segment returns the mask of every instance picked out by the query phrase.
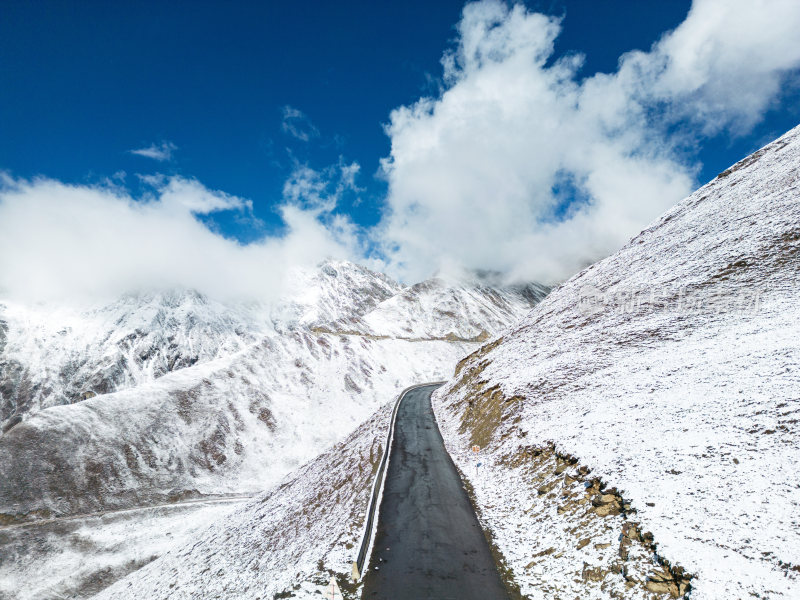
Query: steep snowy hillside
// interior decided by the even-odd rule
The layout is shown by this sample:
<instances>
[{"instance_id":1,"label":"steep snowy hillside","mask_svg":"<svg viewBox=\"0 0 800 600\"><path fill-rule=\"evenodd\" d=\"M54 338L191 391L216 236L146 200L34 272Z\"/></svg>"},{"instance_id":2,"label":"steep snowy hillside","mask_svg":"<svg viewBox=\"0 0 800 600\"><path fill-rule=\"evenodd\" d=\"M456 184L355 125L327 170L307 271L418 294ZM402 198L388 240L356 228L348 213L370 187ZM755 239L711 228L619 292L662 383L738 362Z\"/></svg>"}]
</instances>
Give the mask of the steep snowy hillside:
<instances>
[{"instance_id":1,"label":"steep snowy hillside","mask_svg":"<svg viewBox=\"0 0 800 600\"><path fill-rule=\"evenodd\" d=\"M799 127L724 172L667 213L618 252L578 274L548 296L521 324L458 364L456 379L435 394L434 404L449 450L471 483L484 520L523 593L533 598L682 596L691 586L693 599L800 597L800 311L800 131ZM483 447L478 472L468 450L473 443Z\"/></svg>"}]
</instances>

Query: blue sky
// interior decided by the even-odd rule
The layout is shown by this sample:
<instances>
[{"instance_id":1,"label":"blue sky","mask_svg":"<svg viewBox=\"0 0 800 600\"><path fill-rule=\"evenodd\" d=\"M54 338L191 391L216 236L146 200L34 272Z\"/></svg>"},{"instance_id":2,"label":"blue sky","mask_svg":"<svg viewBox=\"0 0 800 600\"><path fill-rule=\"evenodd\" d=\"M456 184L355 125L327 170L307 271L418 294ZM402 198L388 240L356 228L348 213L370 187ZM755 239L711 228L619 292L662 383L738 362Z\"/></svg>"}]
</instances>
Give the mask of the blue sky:
<instances>
[{"instance_id":1,"label":"blue sky","mask_svg":"<svg viewBox=\"0 0 800 600\"><path fill-rule=\"evenodd\" d=\"M268 224L279 224L279 216L269 208L281 201L281 189L296 160L323 167L341 156L362 165L362 195L349 195L342 208L364 225L377 222L385 183L372 177L380 158L388 154L389 141L382 129L391 109L435 92L441 76L440 57L452 40L463 2L408 2L229 3L197 2L190 9L183 3L15 2L6 4L0 26L0 78L4 92L0 97L0 167L18 176L44 175L72 182L91 182L124 170L135 187L134 173L180 173L200 178L207 186L251 199L256 214ZM575 2L563 1L528 2L529 8L565 17L562 34L557 38L556 55L577 51L587 55L582 75L613 71L622 52L646 48L685 18L690 2ZM735 141L724 135L705 144L699 155L705 167L697 179L705 181L767 139L781 133L798 122L798 111L776 111L752 134ZM282 131L282 113L286 105L303 112L319 133L306 143ZM161 165L126 152L167 141L177 145L173 160ZM223 222L225 233L246 239L263 234L235 221ZM358 196L364 196L357 207L350 203Z\"/></svg>"},{"instance_id":2,"label":"blue sky","mask_svg":"<svg viewBox=\"0 0 800 600\"><path fill-rule=\"evenodd\" d=\"M269 208L280 200L282 187L295 161L327 165L341 154L364 165L365 172L377 170L378 159L388 153L388 140L380 127L393 107L410 102L430 89L429 77L440 76L439 59L458 19L461 2L263 3L186 3L21 2L6 4L0 26L0 77L5 92L0 97L0 166L21 177L42 174L68 181L90 181L118 172L177 172L201 178L208 186L252 199L258 216L270 223L279 219ZM305 144L282 131L283 107L290 106L306 114L320 134ZM167 140L179 147L170 163L159 165L126 151ZM375 202L363 202L352 211L360 222L375 222L378 208ZM368 174L363 182L374 195L382 188ZM248 237L231 223L231 232Z\"/></svg>"},{"instance_id":3,"label":"blue sky","mask_svg":"<svg viewBox=\"0 0 800 600\"><path fill-rule=\"evenodd\" d=\"M194 215L217 232L246 244L285 232L286 182L305 166L324 179L336 179L337 165L360 165L352 186L343 186L322 221L344 214L354 228L381 228L387 211L398 212L398 203L386 200L393 179L379 173L381 159L390 156L393 137L384 130L395 108L410 107L424 97L438 98L454 84L443 79L442 53L457 51L464 34L459 28L463 2L398 2L226 3L6 2L0 10L0 168L16 179L43 176L65 183L91 186L112 178L135 198L153 188L139 177L159 174L199 180L206 188L251 201L249 213L213 210ZM618 70L620 55L636 48L646 52L665 33L679 26L687 17L691 2L530 1L526 13L563 17L544 68L579 53L584 59L571 76L574 83ZM669 140L671 154L699 184L800 121L795 67L779 64L769 74L780 73L780 91L770 94L754 122L742 125L699 123L690 114L659 122L679 102L663 96L647 104L655 135ZM147 149L166 150L165 160L155 160ZM565 182L563 164L554 179ZM569 212L562 201L556 219ZM392 238L392 248L405 242ZM497 268L509 268L505 258Z\"/></svg>"}]
</instances>

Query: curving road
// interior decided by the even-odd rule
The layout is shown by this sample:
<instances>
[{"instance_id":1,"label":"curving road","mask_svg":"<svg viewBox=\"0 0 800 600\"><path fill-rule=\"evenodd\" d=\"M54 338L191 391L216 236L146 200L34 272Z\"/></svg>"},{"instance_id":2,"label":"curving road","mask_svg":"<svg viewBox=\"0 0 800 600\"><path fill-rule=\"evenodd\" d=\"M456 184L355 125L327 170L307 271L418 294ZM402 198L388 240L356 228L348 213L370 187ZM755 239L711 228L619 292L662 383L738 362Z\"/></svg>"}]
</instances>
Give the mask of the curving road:
<instances>
[{"instance_id":1,"label":"curving road","mask_svg":"<svg viewBox=\"0 0 800 600\"><path fill-rule=\"evenodd\" d=\"M431 407L430 396L439 384L411 390L406 394L399 407L373 550L368 571L365 575L362 599L368 600L507 600L508 596L502 584L488 545L452 460L446 450Z\"/></svg>"}]
</instances>

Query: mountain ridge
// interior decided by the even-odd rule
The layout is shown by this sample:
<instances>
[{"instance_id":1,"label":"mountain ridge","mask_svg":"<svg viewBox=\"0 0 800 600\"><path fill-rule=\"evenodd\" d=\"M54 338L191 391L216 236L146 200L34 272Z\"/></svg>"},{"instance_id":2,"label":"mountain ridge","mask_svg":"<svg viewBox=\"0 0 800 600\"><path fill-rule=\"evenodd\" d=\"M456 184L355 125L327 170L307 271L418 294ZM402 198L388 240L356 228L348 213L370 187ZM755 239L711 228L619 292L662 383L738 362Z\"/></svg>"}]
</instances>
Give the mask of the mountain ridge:
<instances>
[{"instance_id":1,"label":"mountain ridge","mask_svg":"<svg viewBox=\"0 0 800 600\"><path fill-rule=\"evenodd\" d=\"M476 327L475 317L465 334L451 321L451 330L439 333L424 330L413 336L403 336L379 323L367 324L363 318L399 294L411 294L415 303L422 297L383 274L350 262L327 260L313 270L296 269L291 272L288 295L273 306L257 302L220 303L194 290L173 290L124 294L119 300L84 309L50 305L28 306L8 301L0 302L0 431L10 429L30 413L50 406L75 403L95 396L136 387L179 369L233 354L272 334L287 334L297 328L324 333L366 335L378 339L407 339L475 342L482 332L485 336L509 324L547 293L548 288L532 285L528 297L509 288L495 293L493 287L472 287L466 282L453 287L438 282L435 287L442 292L454 289L454 298L476 289L467 302L474 302L489 322ZM489 315L482 297L493 293L503 301L502 312ZM422 310L410 315L408 305L405 312L392 317L407 324L422 317Z\"/></svg>"},{"instance_id":2,"label":"mountain ridge","mask_svg":"<svg viewBox=\"0 0 800 600\"><path fill-rule=\"evenodd\" d=\"M113 303L83 311L7 306L4 312L9 328L0 360L27 367L0 371L7 416L10 399L25 397L14 392L29 390L28 405L15 407L0 438L0 514L6 523L156 504L179 498L258 491L339 439L395 391L420 379L441 379L477 342L449 325L446 334L437 338L429 325L414 325L425 317L424 302L455 305L453 316L468 309L474 316L463 331L489 336L521 317L547 290L537 285L537 294L461 284L456 287L438 281L415 289L393 282L384 275L344 261L326 261L313 271L295 271L297 290L276 307L253 303L238 305L222 304L192 290L127 295ZM406 294L402 312L393 312L392 319L420 332L418 338L405 339L382 323L364 320L399 294ZM355 332L339 331L346 325Z\"/></svg>"}]
</instances>

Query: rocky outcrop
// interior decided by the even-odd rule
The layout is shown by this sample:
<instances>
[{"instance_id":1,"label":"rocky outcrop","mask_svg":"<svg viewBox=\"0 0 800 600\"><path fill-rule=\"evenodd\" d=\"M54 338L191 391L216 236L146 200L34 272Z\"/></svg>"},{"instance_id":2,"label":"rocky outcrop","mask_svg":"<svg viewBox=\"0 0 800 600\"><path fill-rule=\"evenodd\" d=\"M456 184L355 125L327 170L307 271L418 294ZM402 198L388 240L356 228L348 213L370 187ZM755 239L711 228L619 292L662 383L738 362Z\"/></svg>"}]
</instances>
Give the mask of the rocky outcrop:
<instances>
[{"instance_id":1,"label":"rocky outcrop","mask_svg":"<svg viewBox=\"0 0 800 600\"><path fill-rule=\"evenodd\" d=\"M593 598L684 598L690 593L692 576L660 555L653 535L643 530L630 500L618 489L610 486L574 456L560 452L552 442L541 444L522 444L500 455L496 464L485 458L493 474L503 473L510 485L520 488L520 495L504 502L518 502L521 496L528 504L524 519L515 526L515 530L540 527L549 533L531 540L521 536L504 546L530 547L529 560L518 563L517 570L506 567L507 584L515 587L518 579L531 579L530 574L541 572L541 578L536 578L538 591L554 598L568 598L567 590L547 577L555 570L560 572L560 578L572 580L571 591ZM496 447L499 442L526 437L520 429L520 408L527 400L521 396L506 397L498 384L492 385L481 376L488 363L486 356L503 343L503 338L498 338L467 357L457 365L450 392L458 401L457 432L472 446L476 445L483 449ZM482 506L481 497L473 496L477 511L488 514L484 523L492 538L501 537L509 532L492 531L503 518ZM501 564L508 564L506 558L500 555ZM526 577L519 578L521 565Z\"/></svg>"},{"instance_id":2,"label":"rocky outcrop","mask_svg":"<svg viewBox=\"0 0 800 600\"><path fill-rule=\"evenodd\" d=\"M537 500L527 511L531 518L543 518L546 513L554 511L560 521L567 522L565 546L573 545L576 550L596 550L593 560L578 561L557 547L550 547L532 552L531 559L526 568L532 568L542 559L574 561L572 565L567 565L587 586L586 592L596 588L612 597L621 582L628 593L636 590L667 598L684 598L691 589L692 576L659 555L656 541L651 533L642 531L641 523L636 518L636 511L620 491L607 485L574 457L560 453L551 443L543 446L522 446L515 454L504 457L504 466L518 472L527 486L536 490Z\"/></svg>"}]
</instances>

